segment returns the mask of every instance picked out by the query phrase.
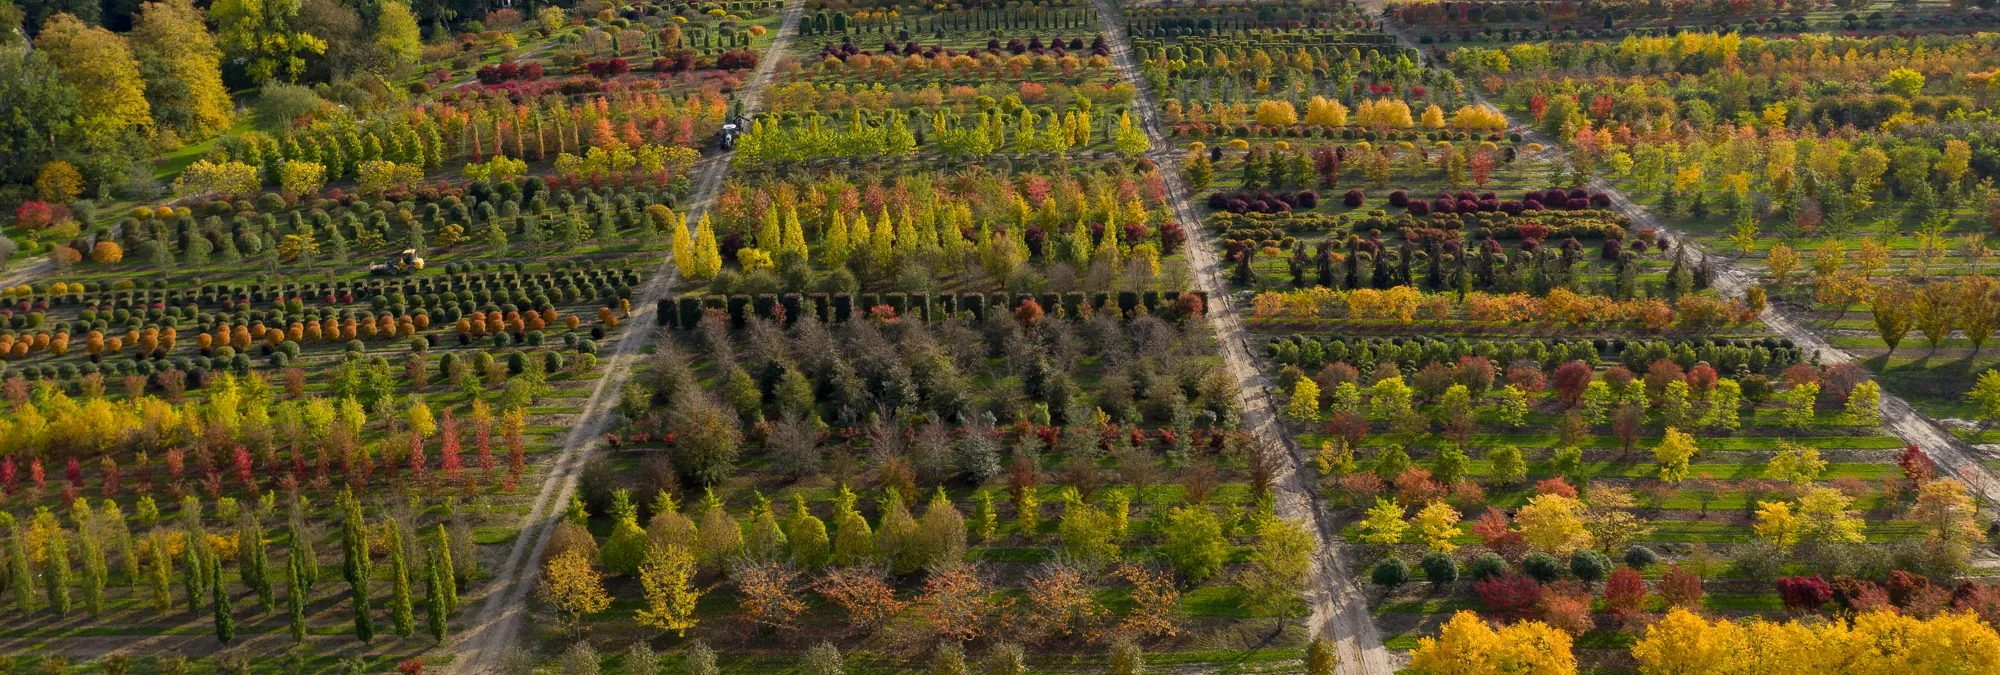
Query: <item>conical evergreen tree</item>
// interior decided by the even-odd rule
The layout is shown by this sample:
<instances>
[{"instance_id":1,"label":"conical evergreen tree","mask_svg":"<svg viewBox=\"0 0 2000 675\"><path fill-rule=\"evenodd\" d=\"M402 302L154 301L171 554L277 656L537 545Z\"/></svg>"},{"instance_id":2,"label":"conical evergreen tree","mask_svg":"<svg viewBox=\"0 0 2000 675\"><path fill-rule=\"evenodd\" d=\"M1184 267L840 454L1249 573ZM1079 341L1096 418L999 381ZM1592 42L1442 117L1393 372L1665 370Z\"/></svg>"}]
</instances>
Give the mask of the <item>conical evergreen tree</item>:
<instances>
[{"instance_id":1,"label":"conical evergreen tree","mask_svg":"<svg viewBox=\"0 0 2000 675\"><path fill-rule=\"evenodd\" d=\"M408 567L404 552L405 544L400 526L394 519L385 521L390 530L389 542L391 547L392 603L390 607L393 627L397 635L407 637L414 633L415 627Z\"/></svg>"},{"instance_id":2,"label":"conical evergreen tree","mask_svg":"<svg viewBox=\"0 0 2000 675\"><path fill-rule=\"evenodd\" d=\"M448 532L441 522L438 526L438 541L437 550L440 564L443 574L442 580L447 612L456 611L459 605L458 584L455 574L455 568L451 553L451 542Z\"/></svg>"},{"instance_id":3,"label":"conical evergreen tree","mask_svg":"<svg viewBox=\"0 0 2000 675\"><path fill-rule=\"evenodd\" d=\"M444 643L448 626L448 600L443 579L450 574L440 566L440 551L443 547L433 548L427 557L426 602L427 627L430 634L440 646Z\"/></svg>"},{"instance_id":4,"label":"conical evergreen tree","mask_svg":"<svg viewBox=\"0 0 2000 675\"><path fill-rule=\"evenodd\" d=\"M11 514L0 512L0 521L3 521L9 531L7 566L14 606L17 611L25 614L34 610L36 602L34 585L29 581L34 577L26 544L26 534Z\"/></svg>"},{"instance_id":5,"label":"conical evergreen tree","mask_svg":"<svg viewBox=\"0 0 2000 675\"><path fill-rule=\"evenodd\" d=\"M54 535L50 537L45 545L47 560L43 578L46 586L45 591L58 616L68 616L73 604L71 588L73 571L68 552L68 536L60 531L59 526Z\"/></svg>"},{"instance_id":6,"label":"conical evergreen tree","mask_svg":"<svg viewBox=\"0 0 2000 675\"><path fill-rule=\"evenodd\" d=\"M235 635L235 625L230 596L225 587L224 576L219 565L213 569L212 582L215 629L218 640L225 645L233 642Z\"/></svg>"},{"instance_id":7,"label":"conical evergreen tree","mask_svg":"<svg viewBox=\"0 0 2000 675\"><path fill-rule=\"evenodd\" d=\"M306 636L307 627L305 609L307 602L307 589L303 579L301 558L299 549L294 545L288 556L287 577L287 598L289 614L289 629L295 643L302 643Z\"/></svg>"}]
</instances>

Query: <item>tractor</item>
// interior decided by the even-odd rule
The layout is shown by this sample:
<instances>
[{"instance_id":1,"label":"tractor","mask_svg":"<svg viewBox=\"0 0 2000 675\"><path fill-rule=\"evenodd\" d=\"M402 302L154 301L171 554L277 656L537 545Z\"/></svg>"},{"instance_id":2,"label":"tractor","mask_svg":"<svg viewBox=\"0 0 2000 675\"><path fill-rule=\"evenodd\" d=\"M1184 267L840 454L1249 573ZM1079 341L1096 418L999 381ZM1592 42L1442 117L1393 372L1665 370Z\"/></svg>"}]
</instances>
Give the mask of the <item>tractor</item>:
<instances>
[{"instance_id":1,"label":"tractor","mask_svg":"<svg viewBox=\"0 0 2000 675\"><path fill-rule=\"evenodd\" d=\"M388 261L371 265L369 269L370 273L376 275L397 275L410 274L423 269L425 262L423 258L419 257L414 249L405 249Z\"/></svg>"}]
</instances>

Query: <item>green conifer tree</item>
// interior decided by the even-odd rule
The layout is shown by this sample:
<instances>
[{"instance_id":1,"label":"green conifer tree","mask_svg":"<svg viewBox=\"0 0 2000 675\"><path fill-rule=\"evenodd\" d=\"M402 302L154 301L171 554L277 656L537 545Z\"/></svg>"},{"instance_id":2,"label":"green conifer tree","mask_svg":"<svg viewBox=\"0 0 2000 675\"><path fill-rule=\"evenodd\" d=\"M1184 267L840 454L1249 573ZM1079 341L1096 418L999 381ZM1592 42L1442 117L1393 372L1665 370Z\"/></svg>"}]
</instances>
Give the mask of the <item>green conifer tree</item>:
<instances>
[{"instance_id":1,"label":"green conifer tree","mask_svg":"<svg viewBox=\"0 0 2000 675\"><path fill-rule=\"evenodd\" d=\"M219 565L214 568L212 579L215 629L218 640L225 645L233 642L235 635L235 626L230 596L226 589L222 571Z\"/></svg>"},{"instance_id":2,"label":"green conifer tree","mask_svg":"<svg viewBox=\"0 0 2000 675\"><path fill-rule=\"evenodd\" d=\"M391 548L391 572L393 585L391 611L393 627L397 635L407 637L413 634L415 629L408 565L404 553L404 544L402 532L398 523L392 519L385 522L390 529L389 541Z\"/></svg>"}]
</instances>

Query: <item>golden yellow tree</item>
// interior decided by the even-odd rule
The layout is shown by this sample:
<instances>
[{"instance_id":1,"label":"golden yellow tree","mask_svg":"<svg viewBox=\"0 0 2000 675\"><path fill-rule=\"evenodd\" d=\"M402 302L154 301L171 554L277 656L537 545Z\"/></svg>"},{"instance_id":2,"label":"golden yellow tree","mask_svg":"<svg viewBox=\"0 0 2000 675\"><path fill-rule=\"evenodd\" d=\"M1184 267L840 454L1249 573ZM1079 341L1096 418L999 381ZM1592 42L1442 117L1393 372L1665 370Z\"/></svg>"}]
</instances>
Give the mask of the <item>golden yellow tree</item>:
<instances>
[{"instance_id":1,"label":"golden yellow tree","mask_svg":"<svg viewBox=\"0 0 2000 675\"><path fill-rule=\"evenodd\" d=\"M222 54L207 26L203 10L194 6L193 0L166 0L144 4L135 22L131 36L134 54L140 59L155 61L170 73L172 78L184 83L187 90L164 95L184 106L189 114L185 120L160 119L161 126L170 126L184 140L204 138L230 126L233 104L219 72Z\"/></svg>"},{"instance_id":2,"label":"golden yellow tree","mask_svg":"<svg viewBox=\"0 0 2000 675\"><path fill-rule=\"evenodd\" d=\"M1515 521L1525 543L1536 549L1564 555L1590 547L1595 540L1585 526L1582 516L1586 508L1580 500L1558 494L1542 494L1534 497L1518 511Z\"/></svg>"},{"instance_id":3,"label":"golden yellow tree","mask_svg":"<svg viewBox=\"0 0 2000 675\"><path fill-rule=\"evenodd\" d=\"M651 546L639 571L647 606L635 611L635 618L639 624L673 632L678 637L684 636L686 630L694 627L699 623L694 615L698 600L704 593L693 588L691 582L695 572L695 560L686 548L677 545Z\"/></svg>"},{"instance_id":4,"label":"golden yellow tree","mask_svg":"<svg viewBox=\"0 0 2000 675\"><path fill-rule=\"evenodd\" d=\"M1517 673L1541 675L1569 675L1577 672L1570 635L1537 620L1517 623L1496 629L1470 611L1459 611L1444 627L1437 638L1420 638L1417 647L1412 653L1408 672L1418 675L1467 675L1497 673Z\"/></svg>"},{"instance_id":5,"label":"golden yellow tree","mask_svg":"<svg viewBox=\"0 0 2000 675\"><path fill-rule=\"evenodd\" d=\"M1669 426L1665 431L1664 440L1653 450L1659 466L1659 476L1661 480L1670 484L1677 484L1687 477L1691 458L1699 451L1692 436Z\"/></svg>"},{"instance_id":6,"label":"golden yellow tree","mask_svg":"<svg viewBox=\"0 0 2000 675\"><path fill-rule=\"evenodd\" d=\"M1842 673L1867 674L1936 673L1982 673L2000 670L2000 635L1971 613L1948 613L1925 619L1883 610L1861 614L1850 623L1841 621L1773 623L1759 620L1743 623L1722 619L1711 622L1678 607L1653 626L1630 649L1643 675L1676 675L1695 674L1740 675Z\"/></svg>"},{"instance_id":7,"label":"golden yellow tree","mask_svg":"<svg viewBox=\"0 0 2000 675\"><path fill-rule=\"evenodd\" d=\"M1433 551L1448 553L1459 547L1451 539L1463 532L1458 526L1462 514L1442 500L1427 505L1412 519L1420 537Z\"/></svg>"},{"instance_id":8,"label":"golden yellow tree","mask_svg":"<svg viewBox=\"0 0 2000 675\"><path fill-rule=\"evenodd\" d=\"M44 25L34 43L76 88L80 96L80 109L90 116L108 118L121 127L151 125L151 110L145 95L145 83L125 38L101 27L89 26L70 14L58 14Z\"/></svg>"},{"instance_id":9,"label":"golden yellow tree","mask_svg":"<svg viewBox=\"0 0 2000 675\"><path fill-rule=\"evenodd\" d=\"M1939 479L1926 482L1919 489L1916 505L1911 514L1912 519L1922 524L1925 530L1924 549L1931 559L1931 563L1940 569L1956 570L1964 568L1975 548L1987 538L1979 523L1977 506L1963 484L1953 479Z\"/></svg>"},{"instance_id":10,"label":"golden yellow tree","mask_svg":"<svg viewBox=\"0 0 2000 675\"><path fill-rule=\"evenodd\" d=\"M612 600L602 584L602 576L593 566L583 550L573 549L559 554L545 564L538 592L541 599L555 609L565 629L580 634L583 617L605 610Z\"/></svg>"}]
</instances>

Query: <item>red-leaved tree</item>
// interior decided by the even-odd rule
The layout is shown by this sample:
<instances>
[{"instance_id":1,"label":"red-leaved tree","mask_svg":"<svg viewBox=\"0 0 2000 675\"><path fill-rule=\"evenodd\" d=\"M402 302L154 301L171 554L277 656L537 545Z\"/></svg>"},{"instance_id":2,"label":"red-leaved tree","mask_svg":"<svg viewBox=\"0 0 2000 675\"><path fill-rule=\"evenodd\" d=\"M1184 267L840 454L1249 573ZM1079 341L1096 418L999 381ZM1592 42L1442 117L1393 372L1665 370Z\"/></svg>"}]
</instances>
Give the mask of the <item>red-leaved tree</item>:
<instances>
[{"instance_id":1,"label":"red-leaved tree","mask_svg":"<svg viewBox=\"0 0 2000 675\"><path fill-rule=\"evenodd\" d=\"M1656 587L1658 592L1670 607L1698 608L1703 592L1700 576L1692 571L1683 569L1677 564L1671 566Z\"/></svg>"},{"instance_id":2,"label":"red-leaved tree","mask_svg":"<svg viewBox=\"0 0 2000 675\"><path fill-rule=\"evenodd\" d=\"M1628 566L1619 566L1609 576L1603 597L1608 611L1616 617L1621 618L1641 612L1647 591L1642 574L1637 570Z\"/></svg>"},{"instance_id":3,"label":"red-leaved tree","mask_svg":"<svg viewBox=\"0 0 2000 675\"><path fill-rule=\"evenodd\" d=\"M1588 365L1580 361L1570 361L1557 367L1553 375L1553 385L1560 399L1565 406L1574 406L1579 402L1587 387L1593 378L1593 371Z\"/></svg>"},{"instance_id":4,"label":"red-leaved tree","mask_svg":"<svg viewBox=\"0 0 2000 675\"><path fill-rule=\"evenodd\" d=\"M1486 608L1488 613L1503 619L1520 619L1532 616L1540 602L1543 590L1541 584L1532 578L1516 574L1508 573L1477 582L1474 586L1474 591Z\"/></svg>"},{"instance_id":5,"label":"red-leaved tree","mask_svg":"<svg viewBox=\"0 0 2000 675\"><path fill-rule=\"evenodd\" d=\"M1490 508L1473 523L1470 531L1481 538L1483 545L1506 558L1513 559L1520 555L1525 546L1522 536L1519 532L1512 529L1508 516L1497 509Z\"/></svg>"},{"instance_id":6,"label":"red-leaved tree","mask_svg":"<svg viewBox=\"0 0 2000 675\"><path fill-rule=\"evenodd\" d=\"M1776 588L1786 609L1797 612L1808 612L1817 610L1832 599L1833 593L1831 586L1818 574L1810 576L1797 576L1780 578L1776 582Z\"/></svg>"}]
</instances>

